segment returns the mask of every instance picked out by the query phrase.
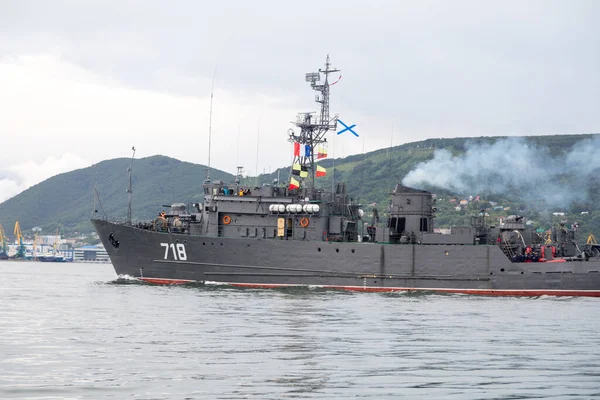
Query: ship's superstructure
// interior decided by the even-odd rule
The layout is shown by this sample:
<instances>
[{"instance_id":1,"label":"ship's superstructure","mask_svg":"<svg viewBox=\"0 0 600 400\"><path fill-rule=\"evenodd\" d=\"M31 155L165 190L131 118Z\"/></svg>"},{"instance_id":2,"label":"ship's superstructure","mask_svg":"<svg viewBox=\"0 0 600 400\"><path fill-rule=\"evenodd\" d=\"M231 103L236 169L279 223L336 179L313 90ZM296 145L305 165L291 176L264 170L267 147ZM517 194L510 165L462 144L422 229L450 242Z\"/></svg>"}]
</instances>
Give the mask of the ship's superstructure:
<instances>
[{"instance_id":1,"label":"ship's superstructure","mask_svg":"<svg viewBox=\"0 0 600 400\"><path fill-rule=\"evenodd\" d=\"M314 182L327 171L318 165L318 160L326 155L326 133L336 128L337 116L330 117L329 104L330 74L340 71L332 68L328 57L324 69L306 75L306 79L318 94L316 100L321 106L319 114L300 113L295 124L300 132L288 131L288 139L293 145L294 153L289 182L255 187L244 186L238 178L233 184L207 179L203 185L204 201L187 206L183 203L172 204L168 211L160 213L153 221L136 223L114 223L98 217L92 220L118 274L125 274L158 283L193 282L216 282L241 286L270 287L297 285L313 285L354 290L428 290L465 293L527 295L547 294L600 296L600 247L591 243L580 249L576 243L573 230L556 228L548 241L524 225L521 216L512 216L500 227L486 227L483 214L473 216L468 226L452 228L450 235L434 233L435 198L429 192L398 185L392 190L386 221L379 221L377 209L367 222L362 207L347 191L344 182L336 183L332 191L320 190Z\"/></svg>"}]
</instances>

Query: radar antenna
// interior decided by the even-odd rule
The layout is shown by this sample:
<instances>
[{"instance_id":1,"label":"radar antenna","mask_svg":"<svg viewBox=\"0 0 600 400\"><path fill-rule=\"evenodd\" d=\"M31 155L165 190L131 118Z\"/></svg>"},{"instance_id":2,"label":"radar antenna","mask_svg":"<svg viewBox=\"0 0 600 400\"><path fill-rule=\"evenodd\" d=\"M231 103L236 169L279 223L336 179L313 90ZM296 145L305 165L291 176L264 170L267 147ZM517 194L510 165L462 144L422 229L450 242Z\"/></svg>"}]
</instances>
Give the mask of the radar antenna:
<instances>
[{"instance_id":1,"label":"radar antenna","mask_svg":"<svg viewBox=\"0 0 600 400\"><path fill-rule=\"evenodd\" d=\"M329 99L330 89L329 74L341 71L331 67L329 55L327 55L326 61L324 69L320 69L316 72L306 73L305 80L311 84L311 88L320 93L315 96L315 101L321 104L320 115L314 115L314 112L299 113L294 124L301 130L298 134L290 130L288 140L293 143L297 143L301 147L299 152L295 151L294 158L292 162L292 175L294 165L301 165L300 177L305 179L303 186L307 187L310 193L314 188L315 168L315 147L322 143L326 142L325 134L329 131L336 129L338 118L337 114L331 118L329 114L330 110Z\"/></svg>"},{"instance_id":2,"label":"radar antenna","mask_svg":"<svg viewBox=\"0 0 600 400\"><path fill-rule=\"evenodd\" d=\"M237 174L236 174L234 182L236 186L236 194L239 192L241 180L243 179L243 166L237 166Z\"/></svg>"}]
</instances>

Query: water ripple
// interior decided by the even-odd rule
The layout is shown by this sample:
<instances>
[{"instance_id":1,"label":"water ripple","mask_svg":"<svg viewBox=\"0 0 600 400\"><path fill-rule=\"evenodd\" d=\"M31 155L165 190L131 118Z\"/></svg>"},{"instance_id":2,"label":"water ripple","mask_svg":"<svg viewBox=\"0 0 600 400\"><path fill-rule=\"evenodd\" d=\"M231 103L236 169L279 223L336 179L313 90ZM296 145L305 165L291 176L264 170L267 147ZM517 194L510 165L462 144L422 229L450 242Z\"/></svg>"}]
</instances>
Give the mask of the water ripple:
<instances>
[{"instance_id":1,"label":"water ripple","mask_svg":"<svg viewBox=\"0 0 600 400\"><path fill-rule=\"evenodd\" d=\"M600 396L600 343L598 315L599 300L586 298L502 298L422 293L351 293L308 288L262 290L200 285L162 286L116 277L110 266L89 264L0 263L0 299L0 399L207 399L355 398L558 399L586 399Z\"/></svg>"}]
</instances>

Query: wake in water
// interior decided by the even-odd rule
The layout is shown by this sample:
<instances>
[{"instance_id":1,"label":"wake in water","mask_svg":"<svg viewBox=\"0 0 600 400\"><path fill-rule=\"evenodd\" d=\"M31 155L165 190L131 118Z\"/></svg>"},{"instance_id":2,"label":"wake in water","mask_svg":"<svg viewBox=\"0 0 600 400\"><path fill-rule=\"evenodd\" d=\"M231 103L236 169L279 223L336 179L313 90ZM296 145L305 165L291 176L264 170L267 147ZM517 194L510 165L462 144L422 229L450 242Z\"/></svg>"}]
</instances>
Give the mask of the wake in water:
<instances>
[{"instance_id":1,"label":"wake in water","mask_svg":"<svg viewBox=\"0 0 600 400\"><path fill-rule=\"evenodd\" d=\"M242 291L259 292L274 292L286 294L300 295L311 294L331 294L352 296L355 295L373 295L395 297L400 297L419 298L433 295L458 296L462 294L444 293L439 293L428 291L399 291L370 293L311 285L301 285L266 288L237 286L227 283L211 281L201 282L194 282L170 284L148 282L129 275L119 275L116 279L106 282L98 282L99 284L110 285L132 285L149 286L166 287L188 289L200 289L203 291L233 291L238 292Z\"/></svg>"},{"instance_id":2,"label":"wake in water","mask_svg":"<svg viewBox=\"0 0 600 400\"><path fill-rule=\"evenodd\" d=\"M339 293L349 295L355 294L351 291L339 290L311 285L304 285L280 287L268 288L255 288L231 285L232 284L212 281L200 282L192 282L168 284L148 282L129 275L118 275L116 279L105 282L97 282L98 284L111 285L131 285L150 286L179 288L190 289L201 289L204 291L240 291L263 292L274 292L293 294L302 294L319 292L320 293Z\"/></svg>"},{"instance_id":3,"label":"wake in water","mask_svg":"<svg viewBox=\"0 0 600 400\"><path fill-rule=\"evenodd\" d=\"M457 298L464 297L472 300L494 298L495 296L440 292L424 290L402 290L387 292L363 292L310 285L287 286L283 287L263 288L237 286L227 283L211 281L170 284L148 282L129 275L119 275L116 279L106 282L97 282L97 284L106 285L129 285L152 286L188 289L200 289L203 291L233 291L238 292L243 291L247 291L259 293L272 292L295 295L318 294L355 295L364 296L373 295L382 297L424 299L442 296ZM561 297L544 295L542 296L504 296L507 297L528 300L537 299L555 301L559 300L564 301L571 301L577 299L576 297Z\"/></svg>"},{"instance_id":4,"label":"wake in water","mask_svg":"<svg viewBox=\"0 0 600 400\"><path fill-rule=\"evenodd\" d=\"M107 282L104 283L109 284L122 285L129 284L138 284L143 285L147 284L147 283L135 277L128 275L118 275L117 278L111 281Z\"/></svg>"},{"instance_id":5,"label":"wake in water","mask_svg":"<svg viewBox=\"0 0 600 400\"><path fill-rule=\"evenodd\" d=\"M200 288L204 290L242 290L245 288L240 288L229 285L229 284L213 282L196 282L176 283L170 284L149 282L126 274L124 275L118 275L116 279L105 282L99 282L97 283L108 285L131 285L148 286L180 288L185 288L189 289L191 288L196 289Z\"/></svg>"}]
</instances>

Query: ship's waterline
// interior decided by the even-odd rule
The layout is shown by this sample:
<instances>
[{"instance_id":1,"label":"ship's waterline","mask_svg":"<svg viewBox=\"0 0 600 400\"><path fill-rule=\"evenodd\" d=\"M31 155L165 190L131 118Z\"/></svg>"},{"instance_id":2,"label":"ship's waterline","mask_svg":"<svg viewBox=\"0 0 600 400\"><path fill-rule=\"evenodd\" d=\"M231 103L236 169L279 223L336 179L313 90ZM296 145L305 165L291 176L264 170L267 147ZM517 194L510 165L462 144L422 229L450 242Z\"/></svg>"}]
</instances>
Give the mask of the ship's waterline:
<instances>
[{"instance_id":1,"label":"ship's waterline","mask_svg":"<svg viewBox=\"0 0 600 400\"><path fill-rule=\"evenodd\" d=\"M450 293L495 296L522 296L535 297L547 295L548 296L571 296L600 297L600 291L596 290L520 290L516 289L510 290L464 289L442 288L424 288L390 287L344 286L318 285L288 284L266 284L223 282L212 281L200 282L189 280L154 278L146 278L142 277L138 280L154 284L174 285L189 284L200 284L208 286L220 286L222 285L236 287L258 289L305 288L312 288L336 290L343 290L357 292L378 292L382 293L403 292L419 292Z\"/></svg>"}]
</instances>

